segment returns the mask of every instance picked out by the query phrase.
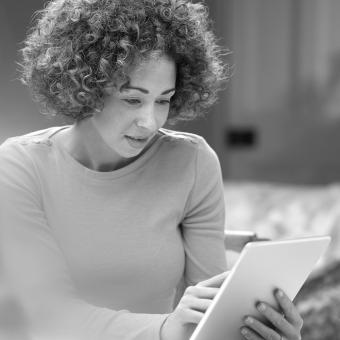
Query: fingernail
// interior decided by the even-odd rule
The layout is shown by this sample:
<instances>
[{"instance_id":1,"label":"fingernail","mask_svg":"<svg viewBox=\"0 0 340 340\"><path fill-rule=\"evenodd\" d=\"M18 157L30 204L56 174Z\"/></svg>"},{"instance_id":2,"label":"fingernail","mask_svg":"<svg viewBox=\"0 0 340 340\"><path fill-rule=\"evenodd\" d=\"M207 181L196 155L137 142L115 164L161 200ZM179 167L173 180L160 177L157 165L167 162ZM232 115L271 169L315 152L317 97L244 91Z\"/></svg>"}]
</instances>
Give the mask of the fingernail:
<instances>
[{"instance_id":1,"label":"fingernail","mask_svg":"<svg viewBox=\"0 0 340 340\"><path fill-rule=\"evenodd\" d=\"M258 310L262 312L265 311L266 307L263 303L259 303L257 306Z\"/></svg>"},{"instance_id":2,"label":"fingernail","mask_svg":"<svg viewBox=\"0 0 340 340\"><path fill-rule=\"evenodd\" d=\"M284 297L283 296L283 293L279 288L276 293L276 295L280 298Z\"/></svg>"},{"instance_id":3,"label":"fingernail","mask_svg":"<svg viewBox=\"0 0 340 340\"><path fill-rule=\"evenodd\" d=\"M243 335L247 335L248 333L248 332L245 328L241 328L241 332Z\"/></svg>"},{"instance_id":4,"label":"fingernail","mask_svg":"<svg viewBox=\"0 0 340 340\"><path fill-rule=\"evenodd\" d=\"M253 322L253 318L251 317L246 317L245 319L245 323L250 324L254 323Z\"/></svg>"}]
</instances>

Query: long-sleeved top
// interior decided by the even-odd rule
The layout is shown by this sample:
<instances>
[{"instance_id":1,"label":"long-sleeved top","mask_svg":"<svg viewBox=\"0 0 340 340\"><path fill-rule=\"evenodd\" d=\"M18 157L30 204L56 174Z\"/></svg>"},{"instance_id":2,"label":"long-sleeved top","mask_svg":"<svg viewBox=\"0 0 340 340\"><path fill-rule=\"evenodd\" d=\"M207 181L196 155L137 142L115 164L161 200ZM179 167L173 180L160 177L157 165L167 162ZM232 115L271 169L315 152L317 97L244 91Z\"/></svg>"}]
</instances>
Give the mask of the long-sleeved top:
<instances>
[{"instance_id":1,"label":"long-sleeved top","mask_svg":"<svg viewBox=\"0 0 340 340\"><path fill-rule=\"evenodd\" d=\"M158 130L158 139L139 157L131 163L115 171L101 172L87 168L72 157L54 137L60 131L70 126L62 126L45 129L21 136L9 138L0 147L0 247L6 283L13 292L29 322L32 339L150 340L159 340L161 324L173 310L175 291L182 279L186 285L192 285L226 270L224 243L224 220L225 216L221 168L216 154L201 136L164 129Z\"/></svg>"}]
</instances>

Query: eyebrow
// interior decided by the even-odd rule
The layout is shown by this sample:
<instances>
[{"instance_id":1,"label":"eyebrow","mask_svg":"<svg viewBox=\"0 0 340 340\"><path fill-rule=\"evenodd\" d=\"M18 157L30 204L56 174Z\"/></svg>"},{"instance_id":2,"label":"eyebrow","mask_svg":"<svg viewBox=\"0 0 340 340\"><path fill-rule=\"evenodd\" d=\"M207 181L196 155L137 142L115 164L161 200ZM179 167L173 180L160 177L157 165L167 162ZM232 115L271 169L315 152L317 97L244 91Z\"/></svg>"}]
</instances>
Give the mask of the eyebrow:
<instances>
[{"instance_id":1,"label":"eyebrow","mask_svg":"<svg viewBox=\"0 0 340 340\"><path fill-rule=\"evenodd\" d=\"M141 92L147 94L149 93L149 91L143 88L132 86L128 84L125 84L121 86L120 90L122 93L122 91L131 89L140 91ZM171 88L171 89L166 90L161 93L161 95L164 95L169 93L175 91L175 88Z\"/></svg>"}]
</instances>

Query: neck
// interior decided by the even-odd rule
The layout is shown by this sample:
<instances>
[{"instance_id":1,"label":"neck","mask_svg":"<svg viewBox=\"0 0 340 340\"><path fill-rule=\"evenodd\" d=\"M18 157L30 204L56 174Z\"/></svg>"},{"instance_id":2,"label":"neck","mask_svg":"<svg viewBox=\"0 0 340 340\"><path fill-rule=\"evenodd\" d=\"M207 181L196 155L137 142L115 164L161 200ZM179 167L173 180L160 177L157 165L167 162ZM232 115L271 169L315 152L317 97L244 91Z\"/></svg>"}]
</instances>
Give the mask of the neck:
<instances>
[{"instance_id":1,"label":"neck","mask_svg":"<svg viewBox=\"0 0 340 340\"><path fill-rule=\"evenodd\" d=\"M132 162L136 158L123 158L108 146L94 127L90 118L87 118L73 124L71 128L64 130L64 134L60 136L61 142L63 146L69 154L81 164L90 169L103 172L117 170Z\"/></svg>"}]
</instances>

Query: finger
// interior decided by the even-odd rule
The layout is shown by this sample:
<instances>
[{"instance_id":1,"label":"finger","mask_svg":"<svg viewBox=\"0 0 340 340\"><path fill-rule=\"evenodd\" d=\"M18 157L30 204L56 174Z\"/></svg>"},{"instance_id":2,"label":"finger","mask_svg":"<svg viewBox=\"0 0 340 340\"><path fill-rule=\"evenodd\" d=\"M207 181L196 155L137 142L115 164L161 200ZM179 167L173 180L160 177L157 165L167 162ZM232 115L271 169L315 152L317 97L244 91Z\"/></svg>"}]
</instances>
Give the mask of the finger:
<instances>
[{"instance_id":1,"label":"finger","mask_svg":"<svg viewBox=\"0 0 340 340\"><path fill-rule=\"evenodd\" d=\"M244 319L245 324L249 327L247 328L249 328L253 330L258 334L262 336L262 338L275 340L276 339L280 340L281 339L281 335L280 335L275 331L258 320L252 317L249 316Z\"/></svg>"},{"instance_id":2,"label":"finger","mask_svg":"<svg viewBox=\"0 0 340 340\"><path fill-rule=\"evenodd\" d=\"M218 288L207 287L201 286L199 286L195 285L197 286L192 286L188 287L185 291L185 295L190 295L199 298L208 299L212 299L215 297L219 290Z\"/></svg>"},{"instance_id":3,"label":"finger","mask_svg":"<svg viewBox=\"0 0 340 340\"><path fill-rule=\"evenodd\" d=\"M260 303L256 305L256 306L260 313L268 319L273 326L277 328L278 332L278 333L283 334L282 333L290 339L294 339L298 338L299 330L298 330L285 319L284 315L283 315L267 304L263 302Z\"/></svg>"},{"instance_id":4,"label":"finger","mask_svg":"<svg viewBox=\"0 0 340 340\"><path fill-rule=\"evenodd\" d=\"M191 299L189 303L188 301L188 306L189 308L197 311L206 312L206 311L211 304L212 300L206 299L198 299L194 298L196 299Z\"/></svg>"},{"instance_id":5,"label":"finger","mask_svg":"<svg viewBox=\"0 0 340 340\"><path fill-rule=\"evenodd\" d=\"M197 311L189 308L184 310L183 310L181 314L182 314L182 319L184 323L189 323L198 324L201 320L203 318L204 314L203 312Z\"/></svg>"},{"instance_id":6,"label":"finger","mask_svg":"<svg viewBox=\"0 0 340 340\"><path fill-rule=\"evenodd\" d=\"M240 331L241 331L242 336L246 339L251 340L263 340L263 338L261 337L255 332L249 328L245 327L242 327Z\"/></svg>"},{"instance_id":7,"label":"finger","mask_svg":"<svg viewBox=\"0 0 340 340\"><path fill-rule=\"evenodd\" d=\"M278 289L274 292L274 294L284 314L287 321L297 328L301 330L301 329L303 325L303 320L300 315L297 309L290 299L289 298L282 290Z\"/></svg>"},{"instance_id":8,"label":"finger","mask_svg":"<svg viewBox=\"0 0 340 340\"><path fill-rule=\"evenodd\" d=\"M229 274L229 270L228 272L224 272L215 276L212 277L206 280L200 282L195 286L213 287L220 287L223 282L228 275Z\"/></svg>"}]
</instances>

